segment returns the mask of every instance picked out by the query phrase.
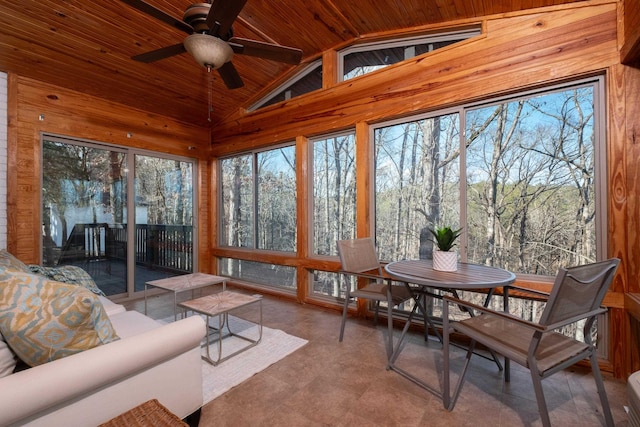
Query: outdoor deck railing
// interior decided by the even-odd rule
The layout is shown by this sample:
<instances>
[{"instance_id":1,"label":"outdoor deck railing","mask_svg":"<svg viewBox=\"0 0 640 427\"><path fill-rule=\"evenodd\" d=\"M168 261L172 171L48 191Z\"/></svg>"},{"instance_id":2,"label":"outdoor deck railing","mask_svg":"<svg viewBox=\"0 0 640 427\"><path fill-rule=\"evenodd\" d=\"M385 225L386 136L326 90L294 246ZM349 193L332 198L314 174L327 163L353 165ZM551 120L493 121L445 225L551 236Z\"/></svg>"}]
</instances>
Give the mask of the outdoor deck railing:
<instances>
[{"instance_id":1,"label":"outdoor deck railing","mask_svg":"<svg viewBox=\"0 0 640 427\"><path fill-rule=\"evenodd\" d=\"M135 239L136 263L147 267L179 272L191 272L193 267L193 226L136 224ZM60 250L60 255L56 264L60 265L80 261L92 261L106 259L126 261L127 237L127 224L94 223L92 224L75 224L73 229L67 241Z\"/></svg>"}]
</instances>

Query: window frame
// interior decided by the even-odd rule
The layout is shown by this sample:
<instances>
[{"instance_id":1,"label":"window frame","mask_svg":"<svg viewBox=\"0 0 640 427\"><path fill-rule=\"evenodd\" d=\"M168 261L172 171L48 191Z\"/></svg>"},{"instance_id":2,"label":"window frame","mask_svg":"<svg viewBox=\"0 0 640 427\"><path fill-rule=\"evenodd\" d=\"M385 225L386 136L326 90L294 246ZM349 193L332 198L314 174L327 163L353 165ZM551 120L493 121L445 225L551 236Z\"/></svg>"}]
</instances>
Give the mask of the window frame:
<instances>
[{"instance_id":1,"label":"window frame","mask_svg":"<svg viewBox=\"0 0 640 427\"><path fill-rule=\"evenodd\" d=\"M137 156L146 156L166 160L186 162L191 164L192 170L191 194L192 200L192 226L194 231L192 235L192 271L199 271L199 237L196 231L199 227L199 188L197 184L197 178L199 174L199 164L197 159L133 147L46 132L40 132L41 163L43 162L44 150L42 150L45 141L82 146L101 150L118 152L126 155L126 185L127 209L126 218L127 224L136 224L136 187L135 183L136 177L136 170L135 165ZM136 248L135 227L128 227L127 234L127 273L124 293L109 295L110 298L120 298L129 299L138 297L143 294L144 290L136 291L136 280L135 276L136 266ZM39 205L43 205L42 191L43 187L43 176L40 172L40 184ZM40 218L40 224L44 223L44 211L39 208ZM39 256L41 265L43 261L43 248L41 244Z\"/></svg>"},{"instance_id":2,"label":"window frame","mask_svg":"<svg viewBox=\"0 0 640 427\"><path fill-rule=\"evenodd\" d=\"M606 84L604 75L597 75L584 78L569 80L476 102L463 104L457 106L375 123L369 127L369 137L372 152L370 178L372 183L370 195L372 199L370 233L376 240L376 198L375 175L375 133L377 129L409 122L423 120L458 112L460 120L460 207L460 225L465 228L468 222L467 209L467 194L466 175L466 112L471 110L507 102L511 102L535 96L555 93L582 87L593 86L593 95L594 115L593 122L595 143L594 141L594 190L596 215L595 219L596 257L598 261L604 259L608 243L607 226L608 228L607 189L606 136L606 96L605 92ZM529 282L553 283L553 276L516 273L516 278ZM467 261L467 236L464 232L460 238L460 255L462 261Z\"/></svg>"}]
</instances>

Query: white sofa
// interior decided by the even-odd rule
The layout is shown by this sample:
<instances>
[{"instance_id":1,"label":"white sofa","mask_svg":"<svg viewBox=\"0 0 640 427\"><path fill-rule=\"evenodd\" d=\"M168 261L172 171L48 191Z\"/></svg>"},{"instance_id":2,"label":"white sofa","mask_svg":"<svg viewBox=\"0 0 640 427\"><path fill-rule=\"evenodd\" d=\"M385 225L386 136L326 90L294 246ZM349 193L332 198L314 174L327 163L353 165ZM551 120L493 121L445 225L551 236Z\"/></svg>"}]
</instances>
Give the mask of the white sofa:
<instances>
[{"instance_id":1,"label":"white sofa","mask_svg":"<svg viewBox=\"0 0 640 427\"><path fill-rule=\"evenodd\" d=\"M198 315L165 325L135 311L126 311L122 306L100 297L107 313L120 339L116 341L0 378L0 426L96 426L148 400L155 398L181 419L195 413L195 420L203 403L200 343L206 331L204 322Z\"/></svg>"}]
</instances>

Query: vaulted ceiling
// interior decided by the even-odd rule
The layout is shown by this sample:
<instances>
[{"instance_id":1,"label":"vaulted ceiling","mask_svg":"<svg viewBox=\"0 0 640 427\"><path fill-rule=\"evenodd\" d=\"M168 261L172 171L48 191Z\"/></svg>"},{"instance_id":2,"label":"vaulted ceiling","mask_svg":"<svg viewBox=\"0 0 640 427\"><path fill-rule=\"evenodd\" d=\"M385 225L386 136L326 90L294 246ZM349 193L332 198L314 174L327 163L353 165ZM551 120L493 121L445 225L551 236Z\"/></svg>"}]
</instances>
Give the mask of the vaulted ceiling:
<instances>
[{"instance_id":1,"label":"vaulted ceiling","mask_svg":"<svg viewBox=\"0 0 640 427\"><path fill-rule=\"evenodd\" d=\"M244 83L243 87L231 90L226 88L217 72L208 73L186 53L150 63L135 62L131 57L166 46L178 44L186 37L185 33L134 8L120 0L1 0L0 5L0 71L9 72L104 98L150 112L175 118L188 123L207 126L250 104L270 86L284 75L295 72L296 66L243 55L235 55L232 61ZM301 67L317 58L326 50L342 46L363 37L388 34L402 29L415 29L434 24L544 6L572 3L582 0L401 0L248 0L233 25L234 36L299 48L303 51ZM180 21L191 0L145 0L149 4ZM208 121L210 83L211 88L212 122ZM235 0L213 0L219 2L231 2Z\"/></svg>"}]
</instances>

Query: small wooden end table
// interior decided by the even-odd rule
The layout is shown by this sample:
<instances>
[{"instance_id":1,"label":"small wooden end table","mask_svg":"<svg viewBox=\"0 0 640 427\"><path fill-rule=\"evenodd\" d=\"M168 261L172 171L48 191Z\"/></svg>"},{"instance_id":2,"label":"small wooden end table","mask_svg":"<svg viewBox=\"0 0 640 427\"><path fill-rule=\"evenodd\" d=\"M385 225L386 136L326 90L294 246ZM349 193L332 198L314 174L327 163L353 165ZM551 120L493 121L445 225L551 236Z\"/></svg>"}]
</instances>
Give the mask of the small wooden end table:
<instances>
[{"instance_id":1,"label":"small wooden end table","mask_svg":"<svg viewBox=\"0 0 640 427\"><path fill-rule=\"evenodd\" d=\"M145 316L147 313L147 289L150 287L161 289L169 292L173 292L174 304L173 302L174 316L174 321L177 320L177 295L182 292L192 291L192 299L194 290L222 283L222 290L226 291L226 285L227 277L213 275L202 273L193 273L191 274L182 275L146 282L144 292L145 302Z\"/></svg>"},{"instance_id":2,"label":"small wooden end table","mask_svg":"<svg viewBox=\"0 0 640 427\"><path fill-rule=\"evenodd\" d=\"M185 312L190 310L206 316L206 321L207 325L212 332L206 334L206 355L202 355L203 359L215 366L224 361L256 345L261 341L263 329L262 314L262 295L249 295L228 291L223 291L218 293L205 296L178 304ZM253 338L239 333L233 332L229 321L229 312L253 304L258 304L259 308L259 323L255 323L258 327L259 332L257 338ZM237 337L248 342L247 345L228 355L222 357L222 343L224 339L233 336ZM218 352L217 359L212 359L210 353L211 338L212 333L218 337L213 342L217 342ZM210 317L218 316L218 328L211 326L209 322ZM227 328L227 333L223 335L223 329Z\"/></svg>"}]
</instances>

